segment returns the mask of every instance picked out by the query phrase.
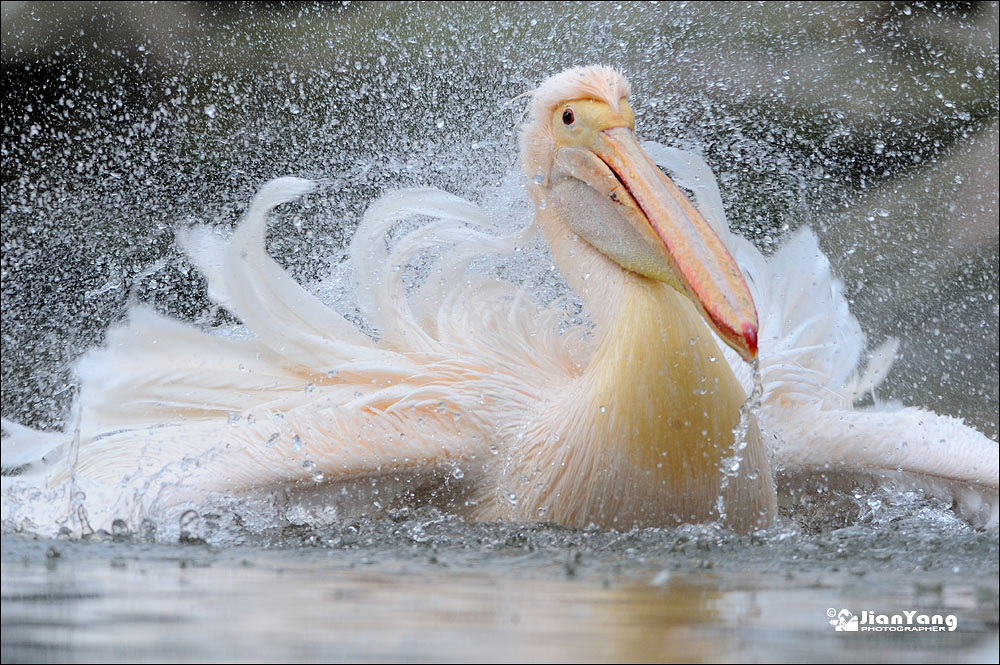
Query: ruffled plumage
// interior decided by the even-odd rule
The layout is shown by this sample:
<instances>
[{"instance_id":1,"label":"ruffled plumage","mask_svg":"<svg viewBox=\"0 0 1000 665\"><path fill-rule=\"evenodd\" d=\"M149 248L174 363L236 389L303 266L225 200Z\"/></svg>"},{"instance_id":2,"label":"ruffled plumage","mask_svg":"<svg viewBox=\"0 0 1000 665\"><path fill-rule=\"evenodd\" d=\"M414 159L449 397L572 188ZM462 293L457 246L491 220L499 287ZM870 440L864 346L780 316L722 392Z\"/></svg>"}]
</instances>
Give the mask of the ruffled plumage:
<instances>
[{"instance_id":1,"label":"ruffled plumage","mask_svg":"<svg viewBox=\"0 0 1000 665\"><path fill-rule=\"evenodd\" d=\"M596 346L591 323L566 324L565 311L478 265L484 256L513 256L534 232L530 227L516 236L497 236L487 215L475 205L436 189L403 190L377 200L365 215L350 247L357 309L375 332L366 332L298 284L265 253L264 240L268 211L311 190L309 181L285 177L266 183L229 239L203 226L180 233L177 241L208 280L209 296L243 322L238 330L207 332L140 306L109 333L104 347L87 353L76 367L80 382L79 417L63 433L41 434L4 420L3 466L24 466L22 475L5 479L4 520L25 518L23 486L67 484L85 491L91 522L131 519L227 497L288 491L306 493L370 481L386 488L379 505L397 501L430 501L478 519L546 519L585 524L594 510L625 509L631 488L623 479L599 497L588 483L572 478L563 498L579 507L562 515L517 478L527 453L564 467L575 451L552 442L547 409L575 386ZM773 463L787 474L881 473L955 499L978 524L996 520L997 444L957 420L918 409L856 411L852 404L880 383L891 363L895 342L886 342L859 368L867 343L812 232L801 228L768 260L749 242L729 232L714 176L698 156L646 142L646 153L695 195L696 203L742 268L759 310L761 399L758 417ZM722 343L718 344L748 395L753 389L750 367ZM584 462L594 475L618 458L594 457ZM423 222L389 242L397 223L416 219ZM421 265L422 280L407 277L413 264ZM562 476L545 476L541 482L566 483ZM369 494L357 509L372 508Z\"/></svg>"}]
</instances>

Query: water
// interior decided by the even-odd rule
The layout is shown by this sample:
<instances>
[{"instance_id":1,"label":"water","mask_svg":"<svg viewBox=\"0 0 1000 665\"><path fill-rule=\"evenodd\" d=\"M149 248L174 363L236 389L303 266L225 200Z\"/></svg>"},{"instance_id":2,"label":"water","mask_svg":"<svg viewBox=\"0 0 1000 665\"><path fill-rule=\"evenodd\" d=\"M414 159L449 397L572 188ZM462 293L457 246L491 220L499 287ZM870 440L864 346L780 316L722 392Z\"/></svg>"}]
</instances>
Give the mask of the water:
<instances>
[{"instance_id":1,"label":"water","mask_svg":"<svg viewBox=\"0 0 1000 665\"><path fill-rule=\"evenodd\" d=\"M514 97L565 66L608 61L624 67L634 86L640 135L702 153L716 171L731 223L767 251L801 223L815 227L873 344L892 334L902 338L902 357L876 400L897 400L964 417L992 437L997 434L996 6L852 6L773 3L763 7L676 5L525 6L299 5L263 11L181 5L117 7L4 5L3 300L3 416L51 429L70 416L72 360L97 344L135 299L200 325L222 327L236 323L204 296L204 282L173 244L174 232L192 223L233 224L261 182L291 173L321 180L322 191L276 216L267 248L300 282L324 289L361 213L378 194L404 186L435 185L508 213L514 229L529 215L515 178ZM996 661L998 628L998 531L975 531L934 501L878 490L785 497L778 526L748 538L707 526L619 533L541 525L474 525L428 510L322 525L309 522L256 532L208 514L144 530L140 524L61 540L5 528L2 544L2 659L7 661L302 660L677 660ZM931 634L845 634L829 625L829 609L891 613L908 610L957 616L957 631ZM541 274L532 286L551 288L551 274Z\"/></svg>"},{"instance_id":2,"label":"water","mask_svg":"<svg viewBox=\"0 0 1000 665\"><path fill-rule=\"evenodd\" d=\"M707 526L620 533L539 525L470 525L444 515L423 511L326 529L288 528L228 546L34 540L7 535L2 548L3 661L301 660L384 661L779 661L964 662L995 659L997 639L997 532L977 533L940 517L936 522L905 517L878 527L858 524L809 536L787 519L767 533L741 538ZM956 616L955 632L894 634L839 633L829 624L828 609Z\"/></svg>"}]
</instances>

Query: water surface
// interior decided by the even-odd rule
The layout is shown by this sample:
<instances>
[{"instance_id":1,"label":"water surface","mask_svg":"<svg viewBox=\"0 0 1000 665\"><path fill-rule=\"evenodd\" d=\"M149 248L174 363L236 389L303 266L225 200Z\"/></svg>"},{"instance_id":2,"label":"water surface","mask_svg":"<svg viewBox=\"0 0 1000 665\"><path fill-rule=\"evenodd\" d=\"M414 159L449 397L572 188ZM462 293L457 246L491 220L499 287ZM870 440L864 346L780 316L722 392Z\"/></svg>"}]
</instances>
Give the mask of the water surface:
<instances>
[{"instance_id":1,"label":"water surface","mask_svg":"<svg viewBox=\"0 0 1000 665\"><path fill-rule=\"evenodd\" d=\"M860 522L812 535L790 520L754 536L736 536L713 527L691 526L620 533L542 525L475 525L430 511L359 520L323 529L299 526L240 536L241 544L115 542L105 534L94 534L88 542L7 536L2 544L3 661L264 661L313 660L352 661L784 661L968 662L996 660L998 630L997 531L974 531L940 510L926 509L918 515L891 517L886 525ZM956 616L957 630L931 633L848 633L835 631L827 615L829 609L890 614L906 611Z\"/></svg>"}]
</instances>

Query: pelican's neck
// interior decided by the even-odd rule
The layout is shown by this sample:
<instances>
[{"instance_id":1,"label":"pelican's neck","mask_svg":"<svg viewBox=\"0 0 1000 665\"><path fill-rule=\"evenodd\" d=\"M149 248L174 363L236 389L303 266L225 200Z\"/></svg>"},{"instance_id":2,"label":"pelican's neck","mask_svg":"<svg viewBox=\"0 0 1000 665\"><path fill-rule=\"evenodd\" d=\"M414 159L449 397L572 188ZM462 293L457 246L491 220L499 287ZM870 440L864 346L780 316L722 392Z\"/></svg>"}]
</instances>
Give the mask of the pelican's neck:
<instances>
[{"instance_id":1,"label":"pelican's neck","mask_svg":"<svg viewBox=\"0 0 1000 665\"><path fill-rule=\"evenodd\" d=\"M548 224L544 226L554 258L570 285L581 295L596 325L597 338L592 356L572 396L576 439L590 449L576 457L581 469L566 468L565 476L586 475L586 468L603 468L590 491L608 493L602 504L635 513L638 523L665 524L672 516L680 521L715 519L718 496L738 505L728 517L730 525L741 529L767 522L774 513L773 486L762 443L755 424L748 433L743 463L736 477L723 482L722 461L734 455L734 433L746 395L694 305L673 288L626 271L560 225ZM635 496L634 504L609 495L629 491ZM595 500L595 511L606 510Z\"/></svg>"},{"instance_id":2,"label":"pelican's neck","mask_svg":"<svg viewBox=\"0 0 1000 665\"><path fill-rule=\"evenodd\" d=\"M584 377L590 398L607 413L612 402L621 405L620 411L638 405L639 411L629 416L643 436L629 437L638 457L649 462L649 455L659 456L668 440L672 449L687 448L697 451L698 459L720 459L731 440L745 394L694 304L673 288L625 270L571 232L567 225L548 223L543 226L554 258L570 286L581 296L597 328L597 345Z\"/></svg>"},{"instance_id":3,"label":"pelican's neck","mask_svg":"<svg viewBox=\"0 0 1000 665\"><path fill-rule=\"evenodd\" d=\"M629 273L620 282L619 294L603 305L611 308L584 380L596 412L609 419L609 431L630 433L609 445L625 446L633 463L678 488L718 479L721 460L732 454L733 432L746 396L693 304L673 288Z\"/></svg>"}]
</instances>

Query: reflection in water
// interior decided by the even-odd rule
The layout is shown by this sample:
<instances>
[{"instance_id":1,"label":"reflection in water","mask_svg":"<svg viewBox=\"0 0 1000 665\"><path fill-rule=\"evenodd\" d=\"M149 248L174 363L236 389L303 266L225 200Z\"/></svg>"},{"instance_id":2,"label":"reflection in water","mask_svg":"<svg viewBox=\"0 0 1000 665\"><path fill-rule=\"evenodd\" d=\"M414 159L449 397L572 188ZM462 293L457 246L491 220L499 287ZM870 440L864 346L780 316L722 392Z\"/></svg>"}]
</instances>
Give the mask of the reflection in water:
<instances>
[{"instance_id":1,"label":"reflection in water","mask_svg":"<svg viewBox=\"0 0 1000 665\"><path fill-rule=\"evenodd\" d=\"M700 569L671 562L660 557L631 559L625 554L604 558L548 548L531 553L515 548L470 560L448 550L417 557L407 551L233 548L221 551L210 547L20 541L3 540L3 661L283 660L392 661L746 661L756 655L777 660L817 659L841 660L905 658L909 661L968 660L996 655L996 576L982 580L960 574L908 575L896 572L779 572L754 563L752 575L723 564L723 570ZM848 635L834 631L825 614L829 607L893 613L908 609L957 615L960 628L951 634Z\"/></svg>"}]
</instances>

